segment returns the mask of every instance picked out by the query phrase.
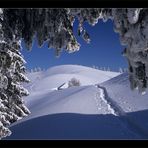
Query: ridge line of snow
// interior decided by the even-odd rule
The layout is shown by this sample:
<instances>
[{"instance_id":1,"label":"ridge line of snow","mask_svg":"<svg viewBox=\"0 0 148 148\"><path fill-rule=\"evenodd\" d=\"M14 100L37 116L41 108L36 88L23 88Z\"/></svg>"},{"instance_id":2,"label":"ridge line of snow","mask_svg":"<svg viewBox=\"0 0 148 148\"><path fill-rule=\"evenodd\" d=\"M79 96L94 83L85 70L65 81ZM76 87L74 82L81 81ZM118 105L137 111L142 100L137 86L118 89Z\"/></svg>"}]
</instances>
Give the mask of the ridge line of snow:
<instances>
[{"instance_id":1,"label":"ridge line of snow","mask_svg":"<svg viewBox=\"0 0 148 148\"><path fill-rule=\"evenodd\" d=\"M61 67L64 68L62 67L67 68L72 68L70 67L77 68L84 68L88 70L89 69L96 71L105 72L112 73L116 73L121 74L119 72L115 71L105 71L98 69L93 68L88 66L81 65L71 64L65 64L63 65L59 65L51 67L46 70L46 72L49 71L57 69L60 69ZM74 71L71 72L78 72L74 70ZM79 70L78 71L79 73ZM83 71L83 70L82 69L82 71Z\"/></svg>"}]
</instances>

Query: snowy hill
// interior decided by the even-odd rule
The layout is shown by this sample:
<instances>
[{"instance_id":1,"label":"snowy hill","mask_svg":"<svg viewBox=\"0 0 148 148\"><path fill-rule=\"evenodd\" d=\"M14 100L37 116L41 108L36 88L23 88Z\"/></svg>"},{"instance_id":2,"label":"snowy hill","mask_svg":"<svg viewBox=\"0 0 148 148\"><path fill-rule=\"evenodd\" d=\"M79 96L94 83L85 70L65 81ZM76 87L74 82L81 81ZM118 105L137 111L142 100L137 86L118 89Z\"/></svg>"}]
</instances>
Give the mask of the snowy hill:
<instances>
[{"instance_id":1,"label":"snowy hill","mask_svg":"<svg viewBox=\"0 0 148 148\"><path fill-rule=\"evenodd\" d=\"M29 72L28 77L31 81L32 82L27 85L26 86L28 90L34 91L53 90L51 89L56 88L64 83L66 83L73 77L79 80L80 80L82 86L87 85L92 85L97 83L101 83L114 77L120 74L116 72L109 72L98 70L91 68L83 66L75 65L62 65L60 66L56 66L48 69L47 71L30 73Z\"/></svg>"},{"instance_id":2,"label":"snowy hill","mask_svg":"<svg viewBox=\"0 0 148 148\"><path fill-rule=\"evenodd\" d=\"M13 132L11 136L4 139L144 139L148 138L148 110L148 94L142 96L136 92L132 92L129 88L128 76L125 74L119 75L119 73L102 71L82 66L70 65L64 65L51 68L46 71L42 72L38 72L27 74L31 81L31 83L25 86L31 91L29 96L25 98L25 102L31 113L29 116L19 121L11 126L10 128ZM68 83L69 80L74 77L81 81L81 86L77 86L60 90L55 89L64 83Z\"/></svg>"},{"instance_id":3,"label":"snowy hill","mask_svg":"<svg viewBox=\"0 0 148 148\"><path fill-rule=\"evenodd\" d=\"M46 71L29 73L28 76L31 82L25 87L31 92L29 96L25 98L25 102L28 108L31 110L32 114L24 120L48 114L68 112L76 113L91 114L97 114L97 109L93 107L96 106L96 99L93 103L92 98L94 100L96 93L98 90L94 85L98 83L100 83L116 76L120 74L116 72L108 72L102 71L87 67L75 65L61 65L63 66L58 66L51 68ZM78 79L79 81L80 79L81 86L79 87L74 87L68 88L64 90L56 91L59 86L64 83L68 83L69 80L74 77ZM88 103L89 105L93 104L92 107L87 105ZM103 109L102 112L100 113L103 113ZM22 122L23 120L19 121ZM83 107L84 105L85 109ZM82 105L77 105L80 104Z\"/></svg>"}]
</instances>

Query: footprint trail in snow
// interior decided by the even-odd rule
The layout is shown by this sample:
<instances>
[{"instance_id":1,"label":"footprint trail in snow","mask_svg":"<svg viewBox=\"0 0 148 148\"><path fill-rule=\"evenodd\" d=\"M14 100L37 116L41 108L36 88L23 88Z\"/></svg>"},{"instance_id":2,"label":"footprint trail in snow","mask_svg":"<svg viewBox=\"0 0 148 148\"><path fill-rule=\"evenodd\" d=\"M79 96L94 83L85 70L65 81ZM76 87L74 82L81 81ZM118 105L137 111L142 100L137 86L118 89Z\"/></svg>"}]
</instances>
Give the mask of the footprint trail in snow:
<instances>
[{"instance_id":1,"label":"footprint trail in snow","mask_svg":"<svg viewBox=\"0 0 148 148\"><path fill-rule=\"evenodd\" d=\"M98 85L94 85L98 88L98 93L96 93L96 95L95 99L97 104L98 110L102 110L106 113L104 114L112 114L116 116L120 116L119 117L120 122L121 120L122 126L127 127L127 128L131 133L136 135L138 138L142 138L143 136L143 138L148 137L148 134L140 127L131 119L130 119L122 109L113 99L109 97L107 92L106 88Z\"/></svg>"}]
</instances>

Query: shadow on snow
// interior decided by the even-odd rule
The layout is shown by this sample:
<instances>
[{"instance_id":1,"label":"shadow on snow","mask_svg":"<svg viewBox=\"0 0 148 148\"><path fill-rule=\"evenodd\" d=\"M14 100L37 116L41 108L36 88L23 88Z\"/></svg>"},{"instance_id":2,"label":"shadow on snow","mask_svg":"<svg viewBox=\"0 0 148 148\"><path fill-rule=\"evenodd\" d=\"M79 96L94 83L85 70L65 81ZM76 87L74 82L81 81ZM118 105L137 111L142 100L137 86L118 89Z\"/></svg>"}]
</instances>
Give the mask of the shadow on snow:
<instances>
[{"instance_id":1,"label":"shadow on snow","mask_svg":"<svg viewBox=\"0 0 148 148\"><path fill-rule=\"evenodd\" d=\"M130 119L132 123L136 123L136 126L140 128L136 130L140 130L145 131L144 136L143 135L141 136L137 135L131 130L129 128L125 123L121 122L122 120L122 116L115 116L111 114L101 115L89 115L70 113L65 113L48 115L40 117L30 120L26 121L11 127L12 135L4 139L37 139L91 139L144 139L148 138L148 110L144 110L142 111L134 112L126 114L127 118L131 118Z\"/></svg>"}]
</instances>

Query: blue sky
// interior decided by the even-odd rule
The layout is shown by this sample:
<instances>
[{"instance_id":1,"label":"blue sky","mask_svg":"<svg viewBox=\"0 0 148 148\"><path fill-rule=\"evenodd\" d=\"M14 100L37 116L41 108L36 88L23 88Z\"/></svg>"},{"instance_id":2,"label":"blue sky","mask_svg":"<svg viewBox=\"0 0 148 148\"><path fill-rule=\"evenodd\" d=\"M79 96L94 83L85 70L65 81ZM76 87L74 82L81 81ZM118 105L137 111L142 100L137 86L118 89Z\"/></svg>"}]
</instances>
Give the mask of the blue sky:
<instances>
[{"instance_id":1,"label":"blue sky","mask_svg":"<svg viewBox=\"0 0 148 148\"><path fill-rule=\"evenodd\" d=\"M76 64L81 65L88 66L92 67L94 65L100 67L108 67L112 70L114 71L118 71L119 67L125 68L127 67L127 63L125 57L122 56L121 53L124 48L120 43L119 39L119 35L113 31L113 22L110 20L104 23L102 20L99 20L98 24L92 27L87 23L83 24L88 33L90 34L91 40L90 44L87 44L82 38L77 36L77 32L76 29L78 25L78 24L77 20L74 24L74 31L77 39L81 46L80 50L78 52L72 53L70 54L63 50L63 51L60 57L58 58L55 57L55 53L54 49L49 49L48 50L46 42L41 48L38 48L37 41L34 41L33 46L31 51L27 51L27 48L26 50L24 44L22 41L22 46L23 48L22 53L27 63L26 66L29 70L30 69L37 67L41 67L42 69L46 69L53 66L57 65L70 64Z\"/></svg>"}]
</instances>

